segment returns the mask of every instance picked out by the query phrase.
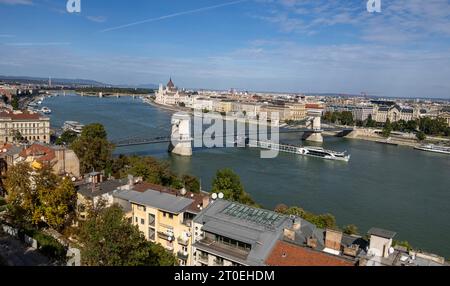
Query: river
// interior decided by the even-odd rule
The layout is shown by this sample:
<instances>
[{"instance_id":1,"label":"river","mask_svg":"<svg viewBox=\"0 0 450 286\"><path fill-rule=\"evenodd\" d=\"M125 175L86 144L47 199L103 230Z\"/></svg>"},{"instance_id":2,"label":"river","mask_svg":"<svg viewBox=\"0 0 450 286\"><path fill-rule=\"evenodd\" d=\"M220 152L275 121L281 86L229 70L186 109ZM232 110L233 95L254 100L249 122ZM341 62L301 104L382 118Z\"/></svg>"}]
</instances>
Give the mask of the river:
<instances>
[{"instance_id":1,"label":"river","mask_svg":"<svg viewBox=\"0 0 450 286\"><path fill-rule=\"evenodd\" d=\"M115 153L148 155L169 161L173 171L179 174L190 174L201 178L203 189L209 190L216 170L223 168L231 168L239 174L247 192L259 203L270 209L281 203L300 206L309 211L317 213L330 213L335 216L339 225L356 224L362 234L372 227L378 227L392 230L397 232L396 240L407 240L416 248L436 253L450 258L450 156L416 151L409 147L400 147L384 145L365 141L326 137L324 147L339 151L347 151L352 155L350 163L327 161L319 159L302 157L291 154L281 154L275 159L260 159L260 151L254 150L229 148L225 149L209 149L195 150L193 158L184 158L168 154L166 144L128 147L117 149ZM47 98L43 104L53 110L51 117L53 128L61 127L64 121L72 120L87 124L97 122L105 126L111 140L130 137L156 137L169 135L171 113L143 103L140 99L124 98L97 98L73 96ZM300 144L299 134L283 134L280 139L285 142Z\"/></svg>"}]
</instances>

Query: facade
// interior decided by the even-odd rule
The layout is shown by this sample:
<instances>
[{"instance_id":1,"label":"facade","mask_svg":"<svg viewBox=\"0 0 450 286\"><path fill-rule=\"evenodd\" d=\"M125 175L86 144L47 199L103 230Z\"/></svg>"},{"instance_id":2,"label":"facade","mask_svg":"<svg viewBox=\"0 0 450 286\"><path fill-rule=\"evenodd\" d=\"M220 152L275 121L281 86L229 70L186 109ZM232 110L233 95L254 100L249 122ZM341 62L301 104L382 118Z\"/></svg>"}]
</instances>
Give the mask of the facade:
<instances>
[{"instance_id":1,"label":"facade","mask_svg":"<svg viewBox=\"0 0 450 286\"><path fill-rule=\"evenodd\" d=\"M67 149L63 147L53 147L35 143L21 151L18 158L16 159L15 163L20 162L27 162L35 168L39 169L44 165L48 165L52 166L54 173L58 175L68 175L77 179L80 177L80 162L77 156L74 151Z\"/></svg>"},{"instance_id":2,"label":"facade","mask_svg":"<svg viewBox=\"0 0 450 286\"><path fill-rule=\"evenodd\" d=\"M117 180L104 180L103 174L98 172L95 172L85 175L85 180L80 182L76 184L77 194L77 215L80 220L84 220L88 218L88 209L90 206L97 205L100 200L105 201L107 207L112 205L114 201L112 194L119 189L125 189L129 187L130 181L125 179Z\"/></svg>"},{"instance_id":3,"label":"facade","mask_svg":"<svg viewBox=\"0 0 450 286\"><path fill-rule=\"evenodd\" d=\"M31 142L39 142L49 144L50 142L50 119L38 113L14 111L4 111L0 113L0 143L9 143L14 141L15 133L19 132L23 138Z\"/></svg>"},{"instance_id":4,"label":"facade","mask_svg":"<svg viewBox=\"0 0 450 286\"><path fill-rule=\"evenodd\" d=\"M137 185L129 190L117 191L114 195L115 202L125 206L129 213L128 217L132 219L132 224L137 226L149 241L161 244L164 248L174 253L178 259L180 266L188 266L192 265L192 222L194 218L203 208L208 206L209 202L209 194L198 194L188 193L183 190L179 191L170 189L155 185L144 183Z\"/></svg>"},{"instance_id":5,"label":"facade","mask_svg":"<svg viewBox=\"0 0 450 286\"><path fill-rule=\"evenodd\" d=\"M182 103L187 104L185 103L189 101L190 96L182 91L178 90L178 89L174 84L172 80L171 78L165 87L164 88L162 84L160 84L159 89L156 93L156 98L155 102L162 105L178 105Z\"/></svg>"},{"instance_id":6,"label":"facade","mask_svg":"<svg viewBox=\"0 0 450 286\"><path fill-rule=\"evenodd\" d=\"M443 118L447 123L450 128L450 112L448 111L446 112L441 112L438 117Z\"/></svg>"},{"instance_id":7,"label":"facade","mask_svg":"<svg viewBox=\"0 0 450 286\"><path fill-rule=\"evenodd\" d=\"M369 106L347 105L329 105L325 108L327 112L342 112L347 111L352 112L353 118L356 121L363 121L367 120L370 116L374 117L374 108L373 106Z\"/></svg>"},{"instance_id":8,"label":"facade","mask_svg":"<svg viewBox=\"0 0 450 286\"><path fill-rule=\"evenodd\" d=\"M306 104L304 103L291 103L293 104L288 104L287 106L289 109L289 120L297 121L302 120L304 120L307 116Z\"/></svg>"},{"instance_id":9,"label":"facade","mask_svg":"<svg viewBox=\"0 0 450 286\"><path fill-rule=\"evenodd\" d=\"M397 105L392 106L376 106L374 109L374 114L373 118L376 122L385 123L388 119L392 122L397 122L403 120L407 122L413 120L420 119L421 114L419 109L407 108L403 108Z\"/></svg>"}]
</instances>

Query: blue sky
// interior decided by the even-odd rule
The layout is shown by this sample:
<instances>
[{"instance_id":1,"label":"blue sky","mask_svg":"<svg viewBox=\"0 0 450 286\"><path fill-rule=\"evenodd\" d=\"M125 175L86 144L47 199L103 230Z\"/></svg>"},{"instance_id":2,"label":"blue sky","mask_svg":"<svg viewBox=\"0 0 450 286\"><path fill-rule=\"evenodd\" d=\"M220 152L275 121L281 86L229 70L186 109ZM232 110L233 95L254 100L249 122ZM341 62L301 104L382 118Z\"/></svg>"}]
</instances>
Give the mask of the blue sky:
<instances>
[{"instance_id":1,"label":"blue sky","mask_svg":"<svg viewBox=\"0 0 450 286\"><path fill-rule=\"evenodd\" d=\"M0 74L92 79L115 84L166 83L170 75L179 87L226 89L233 88L262 91L358 93L364 92L380 96L450 98L450 0L382 0L382 13L368 13L366 8L367 0L250 0L244 1L222 0L114 0L81 0L82 12L70 14L66 10L66 0L0 0Z\"/></svg>"}]
</instances>

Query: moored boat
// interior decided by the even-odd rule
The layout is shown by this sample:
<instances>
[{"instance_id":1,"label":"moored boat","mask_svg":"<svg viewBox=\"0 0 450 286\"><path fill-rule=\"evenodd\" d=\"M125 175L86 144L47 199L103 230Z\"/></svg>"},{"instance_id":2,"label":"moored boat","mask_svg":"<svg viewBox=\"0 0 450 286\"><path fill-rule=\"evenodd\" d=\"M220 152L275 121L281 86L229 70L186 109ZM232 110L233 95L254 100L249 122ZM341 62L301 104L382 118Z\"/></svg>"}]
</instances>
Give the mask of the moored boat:
<instances>
[{"instance_id":1,"label":"moored boat","mask_svg":"<svg viewBox=\"0 0 450 286\"><path fill-rule=\"evenodd\" d=\"M450 147L433 145L434 144L430 144L426 145L422 145L418 147L415 147L416 150L431 152L435 153L446 154L450 155Z\"/></svg>"}]
</instances>

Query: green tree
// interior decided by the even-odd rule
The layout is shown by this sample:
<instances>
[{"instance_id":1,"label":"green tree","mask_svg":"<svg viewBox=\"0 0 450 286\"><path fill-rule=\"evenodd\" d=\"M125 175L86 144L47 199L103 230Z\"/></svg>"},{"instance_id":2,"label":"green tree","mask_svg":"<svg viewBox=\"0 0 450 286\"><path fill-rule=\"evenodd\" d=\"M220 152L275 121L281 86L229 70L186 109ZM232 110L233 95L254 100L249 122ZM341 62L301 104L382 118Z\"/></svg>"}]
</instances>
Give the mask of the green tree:
<instances>
[{"instance_id":1,"label":"green tree","mask_svg":"<svg viewBox=\"0 0 450 286\"><path fill-rule=\"evenodd\" d=\"M193 176L188 175L184 175L182 179L184 185L187 191L194 193L200 193L200 188L201 188L199 179Z\"/></svg>"},{"instance_id":2,"label":"green tree","mask_svg":"<svg viewBox=\"0 0 450 286\"><path fill-rule=\"evenodd\" d=\"M423 131L419 131L416 135L416 138L420 141L424 141L426 138L426 136L424 132Z\"/></svg>"},{"instance_id":3,"label":"green tree","mask_svg":"<svg viewBox=\"0 0 450 286\"><path fill-rule=\"evenodd\" d=\"M358 233L358 228L354 225L348 225L344 227L343 232L348 235L357 235Z\"/></svg>"},{"instance_id":4,"label":"green tree","mask_svg":"<svg viewBox=\"0 0 450 286\"><path fill-rule=\"evenodd\" d=\"M71 180L67 178L62 178L55 189L40 189L39 194L39 214L43 216L46 223L51 227L59 231L61 231L74 218L77 199L75 188Z\"/></svg>"},{"instance_id":5,"label":"green tree","mask_svg":"<svg viewBox=\"0 0 450 286\"><path fill-rule=\"evenodd\" d=\"M354 124L354 121L352 112L348 111L343 111L340 115L340 120L341 124L348 126L350 126Z\"/></svg>"},{"instance_id":6,"label":"green tree","mask_svg":"<svg viewBox=\"0 0 450 286\"><path fill-rule=\"evenodd\" d=\"M78 134L73 131L68 130L68 131L63 132L61 136L56 140L55 144L58 145L69 145L73 143L78 137Z\"/></svg>"},{"instance_id":7,"label":"green tree","mask_svg":"<svg viewBox=\"0 0 450 286\"><path fill-rule=\"evenodd\" d=\"M19 110L19 101L17 96L14 96L11 102L11 106L13 107L13 110Z\"/></svg>"},{"instance_id":8,"label":"green tree","mask_svg":"<svg viewBox=\"0 0 450 286\"><path fill-rule=\"evenodd\" d=\"M218 170L212 184L212 193L223 193L225 198L225 199L233 201L244 204L256 206L256 204L253 200L248 193L245 192L239 176L230 169Z\"/></svg>"},{"instance_id":9,"label":"green tree","mask_svg":"<svg viewBox=\"0 0 450 286\"><path fill-rule=\"evenodd\" d=\"M375 127L376 126L376 122L373 119L372 115L370 113L365 123L365 126L371 128Z\"/></svg>"},{"instance_id":10,"label":"green tree","mask_svg":"<svg viewBox=\"0 0 450 286\"><path fill-rule=\"evenodd\" d=\"M382 132L383 137L388 138L393 130L392 124L391 123L389 119L389 118L387 119Z\"/></svg>"},{"instance_id":11,"label":"green tree","mask_svg":"<svg viewBox=\"0 0 450 286\"><path fill-rule=\"evenodd\" d=\"M112 207L101 210L97 216L90 216L88 220L82 224L80 231L80 243L83 245L82 250L82 256L83 264L87 266L146 266L175 265L176 261L175 257L167 252L160 246L147 241L137 227L133 226L124 218L124 214L121 208L114 204Z\"/></svg>"},{"instance_id":12,"label":"green tree","mask_svg":"<svg viewBox=\"0 0 450 286\"><path fill-rule=\"evenodd\" d=\"M33 171L28 163L23 162L9 168L6 174L5 187L7 194L7 200L9 208L9 213L16 222L20 225L31 223L35 208L37 197L36 193L32 187L32 182L30 179L30 175Z\"/></svg>"},{"instance_id":13,"label":"green tree","mask_svg":"<svg viewBox=\"0 0 450 286\"><path fill-rule=\"evenodd\" d=\"M84 127L81 136L72 143L71 147L77 155L80 160L80 168L82 173L87 173L93 171L103 171L107 165L111 158L112 152L114 150L114 146L107 140L107 133L102 124L92 124Z\"/></svg>"}]
</instances>

